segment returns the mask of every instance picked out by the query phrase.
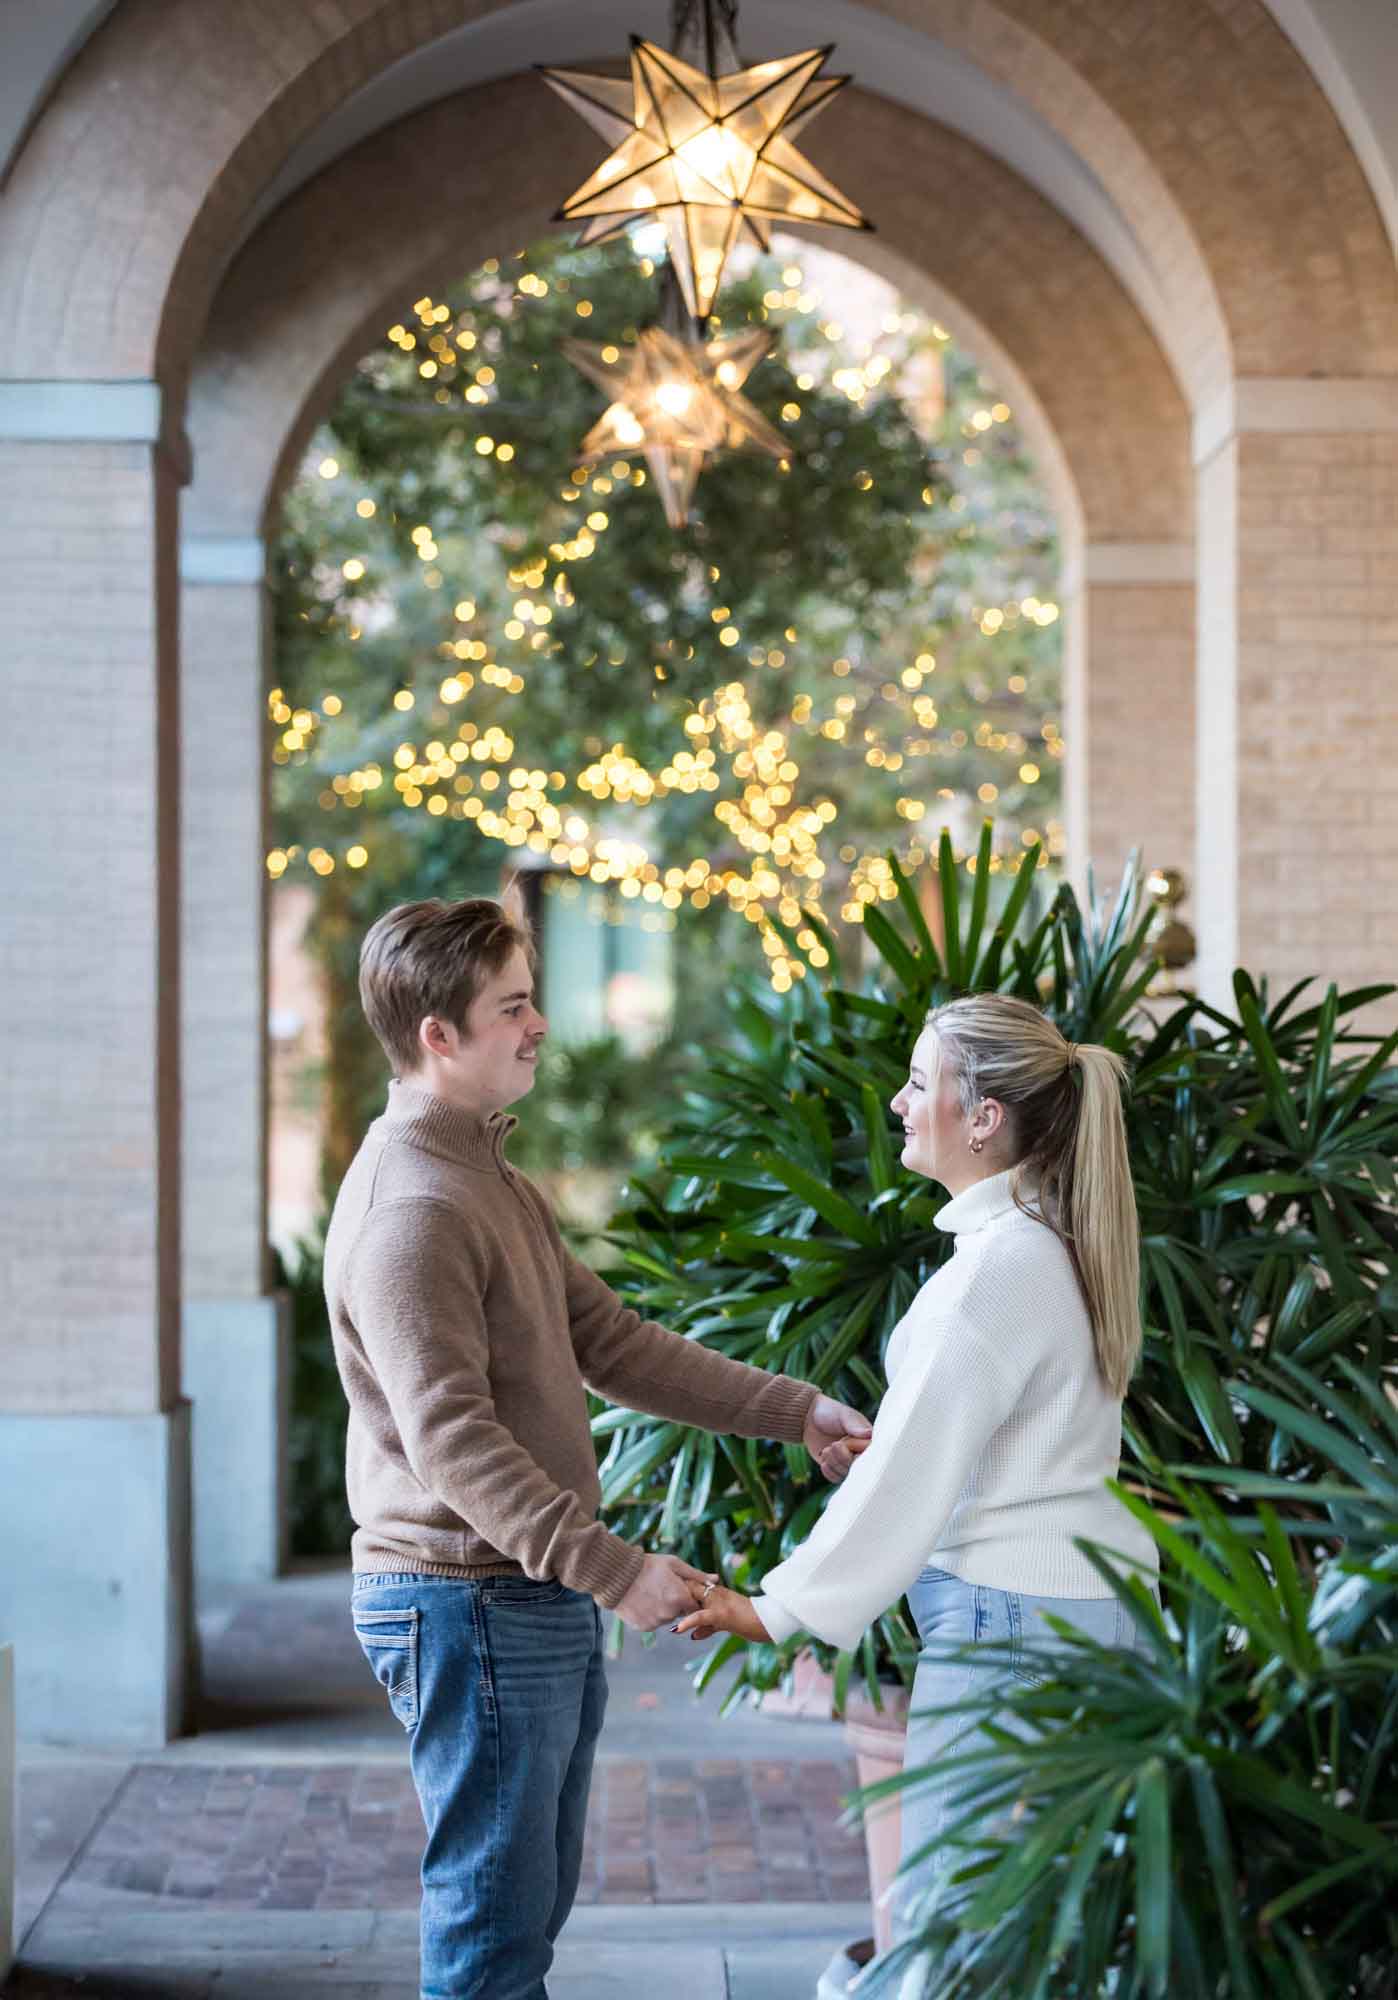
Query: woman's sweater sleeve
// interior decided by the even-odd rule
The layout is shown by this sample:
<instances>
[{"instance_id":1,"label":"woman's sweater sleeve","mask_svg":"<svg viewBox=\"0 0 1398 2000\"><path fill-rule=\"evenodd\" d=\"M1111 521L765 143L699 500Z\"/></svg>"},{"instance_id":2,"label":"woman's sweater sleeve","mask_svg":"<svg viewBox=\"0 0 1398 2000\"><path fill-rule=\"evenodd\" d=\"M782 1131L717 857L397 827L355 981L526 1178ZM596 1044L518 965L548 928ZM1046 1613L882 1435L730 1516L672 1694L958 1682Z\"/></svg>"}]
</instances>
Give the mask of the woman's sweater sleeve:
<instances>
[{"instance_id":1,"label":"woman's sweater sleeve","mask_svg":"<svg viewBox=\"0 0 1398 2000\"><path fill-rule=\"evenodd\" d=\"M788 1559L765 1575L756 1608L774 1641L803 1628L840 1649L855 1646L869 1624L901 1597L925 1566L987 1442L1016 1405L1038 1357L1016 1344L1013 1352L981 1331L958 1309L914 1330L909 1350L875 1418L872 1441L833 1496L811 1534ZM1013 1341L1020 1330L1006 1328Z\"/></svg>"}]
</instances>

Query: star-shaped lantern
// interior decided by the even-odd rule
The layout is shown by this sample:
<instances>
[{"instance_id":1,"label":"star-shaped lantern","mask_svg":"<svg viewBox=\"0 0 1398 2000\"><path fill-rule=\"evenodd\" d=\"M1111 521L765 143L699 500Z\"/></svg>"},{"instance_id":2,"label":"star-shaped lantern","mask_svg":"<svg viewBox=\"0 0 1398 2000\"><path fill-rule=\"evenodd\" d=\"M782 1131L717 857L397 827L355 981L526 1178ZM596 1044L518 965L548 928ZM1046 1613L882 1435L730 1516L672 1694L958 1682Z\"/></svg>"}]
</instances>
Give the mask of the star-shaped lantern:
<instances>
[{"instance_id":1,"label":"star-shaped lantern","mask_svg":"<svg viewBox=\"0 0 1398 2000\"><path fill-rule=\"evenodd\" d=\"M606 457L644 455L660 493L669 525L678 530L686 524L696 482L707 458L723 449L753 449L785 462L790 458L787 444L739 389L770 347L773 335L759 329L707 342L684 330L685 320L672 279L660 322L644 330L630 350L567 339L562 343L569 359L611 397L608 408L583 441L579 461L587 465Z\"/></svg>"},{"instance_id":2,"label":"star-shaped lantern","mask_svg":"<svg viewBox=\"0 0 1398 2000\"><path fill-rule=\"evenodd\" d=\"M554 220L583 221L580 243L599 241L638 216L662 220L689 312L700 321L711 314L728 255L744 229L763 250L770 248L770 225L782 222L870 228L858 209L796 149L791 138L850 78L819 75L831 50L829 45L745 68L739 67L731 35L704 0L702 46L692 34L681 41L701 63L633 36L629 82L561 69L540 68L549 84L615 146L613 152L561 208Z\"/></svg>"}]
</instances>

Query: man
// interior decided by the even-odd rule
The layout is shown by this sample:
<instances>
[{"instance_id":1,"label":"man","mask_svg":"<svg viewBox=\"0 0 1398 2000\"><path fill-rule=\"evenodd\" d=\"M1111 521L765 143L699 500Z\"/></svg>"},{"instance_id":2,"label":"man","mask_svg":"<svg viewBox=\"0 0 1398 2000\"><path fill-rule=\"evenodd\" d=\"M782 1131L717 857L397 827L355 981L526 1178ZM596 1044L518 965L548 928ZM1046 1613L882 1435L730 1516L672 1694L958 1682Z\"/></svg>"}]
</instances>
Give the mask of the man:
<instances>
[{"instance_id":1,"label":"man","mask_svg":"<svg viewBox=\"0 0 1398 2000\"><path fill-rule=\"evenodd\" d=\"M387 1110L368 1131L335 1202L326 1248L326 1288L338 1365L349 1402L346 1481L355 1522L353 1618L361 1644L405 1729L428 1835L422 1868L421 1987L422 2000L545 2000L544 1978L578 1883L591 1764L606 1701L599 1604L645 1632L691 1610L707 1579L674 1556L644 1554L596 1520L599 1489L583 1384L624 1406L714 1430L803 1442L836 1473L848 1468L842 1438L867 1435L868 1422L811 1385L744 1365L641 1319L565 1249L546 1200L505 1159L506 1107L529 1091L546 1024L534 1003L531 941L498 904L480 900L403 904L374 924L361 949L360 990L366 1014L394 1071Z\"/></svg>"}]
</instances>

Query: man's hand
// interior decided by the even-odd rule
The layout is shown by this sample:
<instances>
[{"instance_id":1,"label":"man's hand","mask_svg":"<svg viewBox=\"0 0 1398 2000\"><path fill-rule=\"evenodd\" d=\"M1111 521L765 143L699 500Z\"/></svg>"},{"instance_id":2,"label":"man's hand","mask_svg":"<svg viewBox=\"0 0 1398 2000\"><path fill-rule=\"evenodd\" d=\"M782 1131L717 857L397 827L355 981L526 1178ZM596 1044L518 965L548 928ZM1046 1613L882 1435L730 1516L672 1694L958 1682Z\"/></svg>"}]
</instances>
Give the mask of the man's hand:
<instances>
[{"instance_id":1,"label":"man's hand","mask_svg":"<svg viewBox=\"0 0 1398 2000\"><path fill-rule=\"evenodd\" d=\"M695 1597L694 1585L702 1586L711 1580L710 1575L694 1568L676 1556L647 1554L634 1583L616 1607L617 1614L630 1628L641 1631L652 1631L694 1609Z\"/></svg>"},{"instance_id":2,"label":"man's hand","mask_svg":"<svg viewBox=\"0 0 1398 2000\"><path fill-rule=\"evenodd\" d=\"M803 1431L803 1443L829 1481L836 1482L846 1477L856 1456L865 1449L872 1434L872 1423L853 1408L822 1395L813 1403Z\"/></svg>"}]
</instances>

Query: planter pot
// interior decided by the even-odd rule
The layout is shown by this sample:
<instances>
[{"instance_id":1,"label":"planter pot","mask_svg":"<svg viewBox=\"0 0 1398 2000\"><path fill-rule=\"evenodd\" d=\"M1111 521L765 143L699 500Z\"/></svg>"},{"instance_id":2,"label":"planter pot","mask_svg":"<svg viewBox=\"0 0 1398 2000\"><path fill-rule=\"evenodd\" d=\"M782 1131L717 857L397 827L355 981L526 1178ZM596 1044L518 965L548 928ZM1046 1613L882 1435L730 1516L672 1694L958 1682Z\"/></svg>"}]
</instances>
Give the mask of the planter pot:
<instances>
[{"instance_id":1,"label":"planter pot","mask_svg":"<svg viewBox=\"0 0 1398 2000\"><path fill-rule=\"evenodd\" d=\"M830 1674L821 1668L815 1654L803 1651L796 1659L790 1678L790 1690L780 1687L763 1694L759 1702L762 1716L783 1719L830 1721L833 1716L833 1683Z\"/></svg>"},{"instance_id":2,"label":"planter pot","mask_svg":"<svg viewBox=\"0 0 1398 2000\"><path fill-rule=\"evenodd\" d=\"M866 1694L851 1695L846 1706L845 1735L855 1761L861 1788L898 1775L903 1768L909 1693L900 1686L883 1688L883 1711L876 1709ZM895 1796L865 1811L863 1820L876 1948L880 1954L892 1945L892 1922L886 1895L897 1873L900 1858L901 1818L899 1799Z\"/></svg>"},{"instance_id":3,"label":"planter pot","mask_svg":"<svg viewBox=\"0 0 1398 2000\"><path fill-rule=\"evenodd\" d=\"M844 1727L846 1741L854 1759L861 1788L897 1775L903 1768L909 1694L900 1684L882 1688L883 1710L877 1709L864 1689L852 1689L847 1697ZM891 1915L883 1900L896 1874L900 1857L901 1827L900 1801L895 1797L865 1813L863 1822L876 1948L881 1953L891 1946ZM833 1707L833 1683L811 1654L802 1654L795 1664L790 1692L778 1689L762 1697L762 1714L794 1719L830 1719Z\"/></svg>"}]
</instances>

